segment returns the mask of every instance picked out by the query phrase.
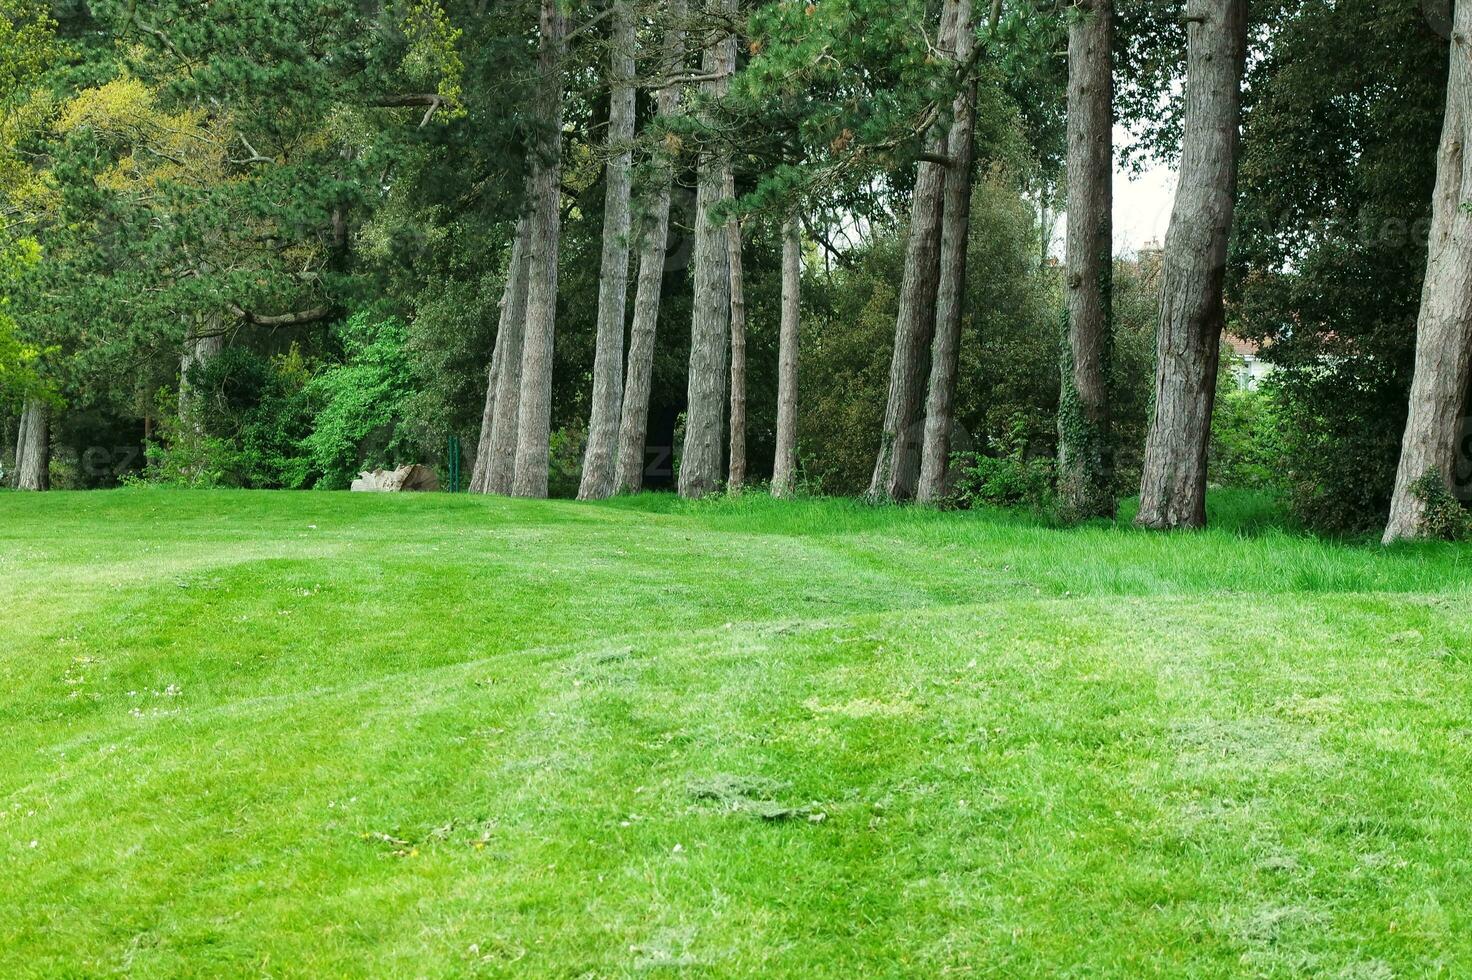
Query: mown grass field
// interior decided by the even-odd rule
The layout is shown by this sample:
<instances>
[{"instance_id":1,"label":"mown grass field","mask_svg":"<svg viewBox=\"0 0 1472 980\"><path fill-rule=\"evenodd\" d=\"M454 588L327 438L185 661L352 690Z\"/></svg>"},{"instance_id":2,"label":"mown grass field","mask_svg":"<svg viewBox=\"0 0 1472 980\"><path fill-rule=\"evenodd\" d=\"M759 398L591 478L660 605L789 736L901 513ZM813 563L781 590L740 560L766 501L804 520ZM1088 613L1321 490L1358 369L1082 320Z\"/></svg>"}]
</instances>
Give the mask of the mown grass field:
<instances>
[{"instance_id":1,"label":"mown grass field","mask_svg":"<svg viewBox=\"0 0 1472 980\"><path fill-rule=\"evenodd\" d=\"M438 496L133 492L0 497L0 976L27 976L1127 976L1468 976L1472 957L1472 549L1322 542L1285 531L1252 499L1220 497L1212 532L1161 537L1107 525L1061 531L1009 515L951 515L745 498L691 506L661 496L594 506Z\"/></svg>"}]
</instances>

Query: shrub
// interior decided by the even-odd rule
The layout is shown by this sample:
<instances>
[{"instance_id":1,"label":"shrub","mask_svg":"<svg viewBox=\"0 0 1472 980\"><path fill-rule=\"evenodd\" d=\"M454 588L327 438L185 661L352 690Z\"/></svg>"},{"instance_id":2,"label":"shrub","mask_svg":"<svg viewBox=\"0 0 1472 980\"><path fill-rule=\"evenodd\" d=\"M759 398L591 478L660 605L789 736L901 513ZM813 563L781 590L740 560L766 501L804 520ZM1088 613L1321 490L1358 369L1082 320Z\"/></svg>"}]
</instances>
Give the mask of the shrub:
<instances>
[{"instance_id":1,"label":"shrub","mask_svg":"<svg viewBox=\"0 0 1472 980\"><path fill-rule=\"evenodd\" d=\"M310 482L310 463L301 445L309 430L310 419L305 391L311 377L297 347L271 358L246 348L230 347L192 371L189 381L193 395L187 419L165 411L160 420L159 439L147 447L147 479L151 482L192 487L226 487L255 489L300 488ZM156 399L161 406L173 401L165 391Z\"/></svg>"},{"instance_id":2,"label":"shrub","mask_svg":"<svg viewBox=\"0 0 1472 980\"><path fill-rule=\"evenodd\" d=\"M1423 536L1435 540L1462 541L1472 537L1472 517L1462 503L1452 494L1439 474L1433 471L1425 474L1412 485L1411 492L1423 502L1425 509L1421 519L1421 532Z\"/></svg>"},{"instance_id":3,"label":"shrub","mask_svg":"<svg viewBox=\"0 0 1472 980\"><path fill-rule=\"evenodd\" d=\"M1019 417L1013 423L1008 435L994 444L994 456L971 452L955 454L952 464L954 487L950 503L961 508L986 507L1025 507L1040 510L1049 509L1053 503L1053 462L1050 456L1030 457L1028 453L1027 421Z\"/></svg>"},{"instance_id":4,"label":"shrub","mask_svg":"<svg viewBox=\"0 0 1472 980\"><path fill-rule=\"evenodd\" d=\"M1209 471L1212 482L1221 486L1243 489L1266 490L1280 487L1285 450L1281 434L1281 418L1274 389L1241 390L1228 380L1229 388L1220 392L1216 402L1209 455ZM1230 380L1230 371L1223 371L1223 377Z\"/></svg>"},{"instance_id":5,"label":"shrub","mask_svg":"<svg viewBox=\"0 0 1472 980\"><path fill-rule=\"evenodd\" d=\"M334 328L333 335L343 349L343 363L321 372L307 384L305 392L313 408L312 428L303 445L313 470L319 474L318 488L345 489L360 470L394 466L411 456L412 441L405 424L406 408L413 391L413 373L406 349L407 331L400 319L362 311Z\"/></svg>"}]
</instances>

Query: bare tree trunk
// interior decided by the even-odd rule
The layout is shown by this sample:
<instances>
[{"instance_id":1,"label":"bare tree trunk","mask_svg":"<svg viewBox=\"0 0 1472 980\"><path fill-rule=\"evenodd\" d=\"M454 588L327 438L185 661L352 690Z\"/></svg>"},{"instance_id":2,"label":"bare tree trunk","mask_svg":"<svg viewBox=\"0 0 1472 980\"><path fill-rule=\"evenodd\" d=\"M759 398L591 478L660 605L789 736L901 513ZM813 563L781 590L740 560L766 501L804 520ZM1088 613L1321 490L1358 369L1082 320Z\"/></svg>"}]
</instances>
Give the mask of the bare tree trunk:
<instances>
[{"instance_id":1,"label":"bare tree trunk","mask_svg":"<svg viewBox=\"0 0 1472 980\"><path fill-rule=\"evenodd\" d=\"M922 504L940 504L947 492L946 482L954 423L954 401L965 296L971 201L975 163L976 83L968 82L955 100L947 153L950 162L945 181L935 333L931 353L931 367L917 501ZM975 22L971 0L954 0L956 19L954 57L959 62L969 62L975 45Z\"/></svg>"},{"instance_id":2,"label":"bare tree trunk","mask_svg":"<svg viewBox=\"0 0 1472 980\"><path fill-rule=\"evenodd\" d=\"M1137 525L1159 529L1204 527L1208 446L1224 320L1223 287L1228 244L1234 211L1240 140L1241 93L1247 38L1247 0L1192 0L1187 9L1188 50L1184 131L1178 189L1166 245L1152 426L1147 441Z\"/></svg>"},{"instance_id":3,"label":"bare tree trunk","mask_svg":"<svg viewBox=\"0 0 1472 980\"><path fill-rule=\"evenodd\" d=\"M1076 14L1069 29L1067 289L1068 325L1061 347L1061 394L1058 421L1059 440L1058 487L1062 511L1070 520L1111 517L1116 513L1107 383L1112 342L1113 209L1113 78L1112 74L1113 0L1075 0Z\"/></svg>"},{"instance_id":4,"label":"bare tree trunk","mask_svg":"<svg viewBox=\"0 0 1472 980\"><path fill-rule=\"evenodd\" d=\"M49 464L50 458L49 413L47 406L40 400L32 399L26 402L22 426L22 438L18 452L18 470L17 489L25 491L45 491L49 489Z\"/></svg>"},{"instance_id":5,"label":"bare tree trunk","mask_svg":"<svg viewBox=\"0 0 1472 980\"><path fill-rule=\"evenodd\" d=\"M789 496L794 492L797 466L797 425L801 268L801 219L794 213L786 222L783 229L782 306L779 348L776 448L771 491L775 497Z\"/></svg>"},{"instance_id":6,"label":"bare tree trunk","mask_svg":"<svg viewBox=\"0 0 1472 980\"><path fill-rule=\"evenodd\" d=\"M636 493L642 489L654 350L667 252L674 162L661 153L657 159L641 243L640 263L620 424L616 484L617 492ZM685 39L683 22L687 11L685 0L669 0L665 11L670 23L665 42L665 61L669 74L678 74L685 62ZM672 85L660 90L657 97L657 116L666 120L679 110L680 86Z\"/></svg>"},{"instance_id":7,"label":"bare tree trunk","mask_svg":"<svg viewBox=\"0 0 1472 980\"><path fill-rule=\"evenodd\" d=\"M713 210L726 198L726 176L730 168L727 150L709 145L702 150L698 172L697 209L696 214L694 295L685 438L679 472L679 493L686 498L698 499L716 490L721 480L723 420L726 408L727 354L731 308L729 250L726 229L713 221ZM703 73L711 79L702 83L703 90L711 99L724 95L735 61L735 38L722 32L712 39L704 54ZM707 0L707 9L718 17L731 18L736 12L736 0Z\"/></svg>"},{"instance_id":8,"label":"bare tree trunk","mask_svg":"<svg viewBox=\"0 0 1472 980\"><path fill-rule=\"evenodd\" d=\"M11 477L11 485L18 485L19 476L24 464L24 456L27 446L27 429L31 416L28 410L28 403L22 405L19 420L15 446L14 471Z\"/></svg>"},{"instance_id":9,"label":"bare tree trunk","mask_svg":"<svg viewBox=\"0 0 1472 980\"><path fill-rule=\"evenodd\" d=\"M731 350L730 434L728 488L738 492L743 488L746 475L746 431L747 399L746 330L747 315L744 294L744 277L742 257L743 242L740 222L733 216L726 222L729 256L731 306L730 338ZM726 178L726 195L729 200L735 197L734 176L728 172Z\"/></svg>"},{"instance_id":10,"label":"bare tree trunk","mask_svg":"<svg viewBox=\"0 0 1472 980\"><path fill-rule=\"evenodd\" d=\"M1423 537L1426 506L1424 480L1431 479L1452 490L1472 358L1472 217L1465 202L1472 200L1472 153L1472 50L1472 0L1457 0L1451 39L1451 65L1443 133L1439 153L1428 260L1417 330L1417 354L1408 417L1389 520L1384 536L1385 544Z\"/></svg>"},{"instance_id":11,"label":"bare tree trunk","mask_svg":"<svg viewBox=\"0 0 1472 980\"><path fill-rule=\"evenodd\" d=\"M484 400L482 422L479 432L467 493L482 494L487 492L490 458L489 448L494 425L494 410L498 376L503 366L506 336L498 330L488 371L487 392ZM504 307L505 299L504 294L501 302Z\"/></svg>"},{"instance_id":12,"label":"bare tree trunk","mask_svg":"<svg viewBox=\"0 0 1472 980\"><path fill-rule=\"evenodd\" d=\"M624 335L629 273L631 218L632 150L635 125L635 27L628 0L614 0L610 72L612 83L607 149L610 155L606 168L606 191L598 317L591 414L579 494L581 500L605 499L615 493L616 457L620 423L624 364Z\"/></svg>"},{"instance_id":13,"label":"bare tree trunk","mask_svg":"<svg viewBox=\"0 0 1472 980\"><path fill-rule=\"evenodd\" d=\"M531 268L532 219L528 216L519 221L517 234L521 241L520 252L513 247L512 265L507 272L507 291L503 298L500 332L505 335L505 345L496 375L495 397L484 488L485 493L506 495L511 492L515 469L516 448L518 443L523 364Z\"/></svg>"},{"instance_id":14,"label":"bare tree trunk","mask_svg":"<svg viewBox=\"0 0 1472 980\"><path fill-rule=\"evenodd\" d=\"M514 404L500 405L501 398L519 396L520 366L526 307L529 220L524 216L517 224L500 305L498 328L488 380L482 423L469 491L482 494L492 492L492 478L497 417L500 412L516 413ZM502 376L513 373L517 384L504 386L509 390L502 394ZM508 441L513 450L504 454L508 462L514 458L514 438ZM512 465L504 465L508 485ZM510 433L514 437L514 424Z\"/></svg>"},{"instance_id":15,"label":"bare tree trunk","mask_svg":"<svg viewBox=\"0 0 1472 980\"><path fill-rule=\"evenodd\" d=\"M876 466L867 496L871 502L900 501L913 499L918 484L923 430L921 415L928 368L927 361L934 332L940 268L940 248L946 168L941 164L927 160L920 162L914 191L903 282L900 293L887 401ZM940 33L942 49L948 53L954 49L956 1L948 0L943 9ZM948 135L937 135L927 148L931 157L944 157L948 148Z\"/></svg>"},{"instance_id":16,"label":"bare tree trunk","mask_svg":"<svg viewBox=\"0 0 1472 980\"><path fill-rule=\"evenodd\" d=\"M540 15L541 130L533 170L526 329L523 351L517 439L512 492L520 497L546 498L548 490L551 404L559 257L563 99L562 60L566 35L566 19L557 0L542 0Z\"/></svg>"}]
</instances>

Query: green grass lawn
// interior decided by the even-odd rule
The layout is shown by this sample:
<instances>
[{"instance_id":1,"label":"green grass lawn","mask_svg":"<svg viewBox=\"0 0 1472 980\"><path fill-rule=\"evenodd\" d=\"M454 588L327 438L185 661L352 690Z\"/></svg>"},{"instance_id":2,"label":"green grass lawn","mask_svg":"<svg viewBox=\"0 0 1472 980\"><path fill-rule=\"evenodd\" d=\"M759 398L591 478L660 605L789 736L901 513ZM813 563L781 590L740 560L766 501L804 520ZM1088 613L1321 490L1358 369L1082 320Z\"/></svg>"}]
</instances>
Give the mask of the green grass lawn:
<instances>
[{"instance_id":1,"label":"green grass lawn","mask_svg":"<svg viewBox=\"0 0 1472 980\"><path fill-rule=\"evenodd\" d=\"M1472 549L1438 545L1392 550L1299 537L1251 499L1219 498L1216 529L1196 536L1144 535L1122 525L1059 530L1008 515L953 515L750 498L689 505L661 496L596 505L435 496L132 492L0 497L0 976L614 976L680 973L696 976L1468 976L1472 956Z\"/></svg>"}]
</instances>

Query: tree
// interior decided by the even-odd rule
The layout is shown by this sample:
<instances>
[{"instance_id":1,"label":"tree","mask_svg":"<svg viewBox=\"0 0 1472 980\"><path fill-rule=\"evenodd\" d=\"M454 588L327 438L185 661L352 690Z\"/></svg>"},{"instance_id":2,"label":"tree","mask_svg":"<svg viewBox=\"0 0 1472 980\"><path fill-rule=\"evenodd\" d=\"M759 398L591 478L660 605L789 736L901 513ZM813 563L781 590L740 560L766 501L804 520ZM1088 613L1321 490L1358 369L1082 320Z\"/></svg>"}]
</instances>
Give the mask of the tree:
<instances>
[{"instance_id":1,"label":"tree","mask_svg":"<svg viewBox=\"0 0 1472 980\"><path fill-rule=\"evenodd\" d=\"M49 407L40 397L26 400L17 448L17 488L26 491L45 491L50 488L49 469L50 460Z\"/></svg>"},{"instance_id":2,"label":"tree","mask_svg":"<svg viewBox=\"0 0 1472 980\"><path fill-rule=\"evenodd\" d=\"M1425 0L1356 0L1344 3L1296 3L1267 26L1271 33L1254 47L1247 86L1252 104L1244 119L1241 177L1227 280L1232 332L1261 344L1261 356L1275 367L1271 382L1281 450L1272 470L1296 519L1316 531L1379 535L1385 530L1405 428L1416 345L1415 327L1425 278L1438 145L1446 103L1449 19L1427 18Z\"/></svg>"},{"instance_id":3,"label":"tree","mask_svg":"<svg viewBox=\"0 0 1472 980\"><path fill-rule=\"evenodd\" d=\"M1388 524L1383 537L1386 544L1424 536L1430 484L1451 493L1463 429L1469 375L1472 371L1472 205L1472 176L1467 168L1472 132L1472 0L1456 0L1451 41L1451 64L1441 145L1438 153L1429 252L1417 331L1416 362L1409 403L1409 413Z\"/></svg>"},{"instance_id":4,"label":"tree","mask_svg":"<svg viewBox=\"0 0 1472 980\"><path fill-rule=\"evenodd\" d=\"M739 493L745 483L747 466L746 449L747 423L747 314L742 253L742 233L740 219L733 213L726 222L731 305L730 322L730 418L728 488ZM736 196L734 177L728 172L726 182L726 197L733 200Z\"/></svg>"},{"instance_id":5,"label":"tree","mask_svg":"<svg viewBox=\"0 0 1472 980\"><path fill-rule=\"evenodd\" d=\"M930 359L930 378L926 404L920 474L916 497L920 504L938 504L944 499L952 439L955 393L963 315L974 173L977 83L974 78L964 84L953 105L953 119L947 142L947 169L944 184L935 327ZM954 58L960 64L970 63L976 42L972 0L956 0Z\"/></svg>"},{"instance_id":6,"label":"tree","mask_svg":"<svg viewBox=\"0 0 1472 980\"><path fill-rule=\"evenodd\" d=\"M731 311L729 242L724 222L714 221L717 208L726 200L726 180L730 165L728 151L716 141L708 141L701 149L698 171L694 265L695 291L688 382L686 428L679 475L679 491L682 497L697 499L716 491L721 479L728 346ZM715 24L703 57L702 94L709 104L724 95L736 62L735 37L721 21L729 21L737 11L736 0L707 0L707 10ZM706 108L707 120L714 110Z\"/></svg>"},{"instance_id":7,"label":"tree","mask_svg":"<svg viewBox=\"0 0 1472 980\"><path fill-rule=\"evenodd\" d=\"M1234 212L1239 151L1242 84L1248 33L1246 0L1224 0L1218 3L1195 2L1187 8L1188 42L1184 125L1179 183L1166 245L1152 425L1147 440L1137 525L1156 529L1205 527L1207 449L1225 316L1223 292L1228 244Z\"/></svg>"},{"instance_id":8,"label":"tree","mask_svg":"<svg viewBox=\"0 0 1472 980\"><path fill-rule=\"evenodd\" d=\"M624 364L624 337L628 282L631 223L632 152L635 124L635 30L628 0L612 0L613 25L609 57L611 85L609 125L607 141L606 189L596 348L593 375L592 405L579 499L604 499L615 492L617 445L620 425Z\"/></svg>"},{"instance_id":9,"label":"tree","mask_svg":"<svg viewBox=\"0 0 1472 980\"><path fill-rule=\"evenodd\" d=\"M679 140L673 139L655 146L640 241L639 269L622 406L615 483L617 492L636 493L642 488L654 352L667 254L674 168L673 154ZM686 61L685 20L687 9L685 0L669 0L666 9L666 30L662 69L670 76L678 75ZM677 81L665 84L656 92L656 131L678 112L682 85Z\"/></svg>"},{"instance_id":10,"label":"tree","mask_svg":"<svg viewBox=\"0 0 1472 980\"><path fill-rule=\"evenodd\" d=\"M867 498L872 502L909 500L915 496L920 468L922 394L927 375L927 360L935 330L937 294L940 276L941 229L947 168L945 162L949 136L941 131L930 140L926 156L919 164L913 195L903 284L901 288L890 371L889 386L879 450ZM954 61L958 7L957 0L945 0L939 33L942 56Z\"/></svg>"},{"instance_id":11,"label":"tree","mask_svg":"<svg viewBox=\"0 0 1472 980\"><path fill-rule=\"evenodd\" d=\"M1075 0L1069 32L1068 142L1067 330L1061 348L1061 396L1059 410L1058 490L1062 511L1072 519L1114 516L1115 510L1108 387L1112 341L1113 213L1113 0Z\"/></svg>"},{"instance_id":12,"label":"tree","mask_svg":"<svg viewBox=\"0 0 1472 980\"><path fill-rule=\"evenodd\" d=\"M798 370L801 305L802 244L800 218L794 214L784 223L780 338L779 347L777 423L776 447L771 490L773 497L789 496L794 492L797 472Z\"/></svg>"},{"instance_id":13,"label":"tree","mask_svg":"<svg viewBox=\"0 0 1472 980\"><path fill-rule=\"evenodd\" d=\"M518 221L499 308L499 322L488 379L478 445L469 488L472 493L509 493L514 463L529 270L529 221L525 216Z\"/></svg>"},{"instance_id":14,"label":"tree","mask_svg":"<svg viewBox=\"0 0 1472 980\"><path fill-rule=\"evenodd\" d=\"M562 64L566 35L566 19L557 0L541 0L539 23L541 39L541 90L539 98L540 126L532 172L526 328L523 352L517 440L512 491L517 496L546 498L548 489L553 353L556 320L561 204L563 97Z\"/></svg>"}]
</instances>

